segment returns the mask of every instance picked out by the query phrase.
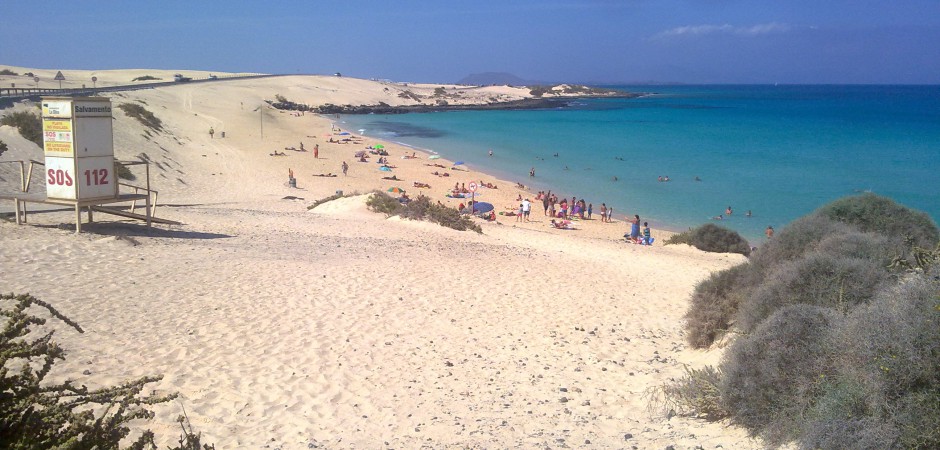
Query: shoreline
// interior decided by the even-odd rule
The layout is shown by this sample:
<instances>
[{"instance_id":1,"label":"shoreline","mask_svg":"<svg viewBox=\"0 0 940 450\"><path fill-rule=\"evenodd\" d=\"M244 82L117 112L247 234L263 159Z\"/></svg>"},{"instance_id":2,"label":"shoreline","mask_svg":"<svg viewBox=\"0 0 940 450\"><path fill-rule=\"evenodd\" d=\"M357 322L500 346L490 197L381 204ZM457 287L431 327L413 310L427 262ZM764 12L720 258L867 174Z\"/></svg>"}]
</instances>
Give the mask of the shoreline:
<instances>
[{"instance_id":1,"label":"shoreline","mask_svg":"<svg viewBox=\"0 0 940 450\"><path fill-rule=\"evenodd\" d=\"M425 222L390 218L367 210L363 197L337 199L308 211L307 206L340 190L347 193L398 188L453 206L464 200L443 197L456 183L495 182L499 188L479 190L500 212L517 206L516 197L536 194L477 169L453 170L450 160L428 158L434 152L331 130L331 118L258 108L266 91L291 86L287 80L235 84L143 91L111 96L114 103L138 102L162 119L163 130L154 132L126 114L114 113L114 156L123 160L144 154L151 163L152 186L161 193L156 216L183 222L179 226L157 225L148 232L141 223L99 214L76 236L73 211L33 212L27 226L0 221L4 237L0 258L10 262L0 279L9 292L30 292L81 325L86 333L57 329L55 338L69 355L50 372L50 381L68 378L97 388L148 375L165 376L146 389L180 394L179 401L154 406L154 419L131 423L132 430L153 429L162 448L177 439L181 406L205 441L222 448L277 446L284 449L396 447L541 447L586 443L603 448L630 445L645 448L712 446L760 448L741 428L684 417L648 413L645 392L683 374L686 366L715 364L722 350L696 351L685 345L683 315L695 283L744 260L740 255L705 253L684 245L658 247L664 235L656 229L654 247L624 244L625 224L583 221L577 231L553 229L536 208L529 223L498 215L497 223L479 222L485 234L458 231ZM0 138L11 146L4 159L41 158L42 149L0 126ZM378 143L385 146L392 172L381 171L375 155L360 164L352 155Z\"/></svg>"}]
</instances>

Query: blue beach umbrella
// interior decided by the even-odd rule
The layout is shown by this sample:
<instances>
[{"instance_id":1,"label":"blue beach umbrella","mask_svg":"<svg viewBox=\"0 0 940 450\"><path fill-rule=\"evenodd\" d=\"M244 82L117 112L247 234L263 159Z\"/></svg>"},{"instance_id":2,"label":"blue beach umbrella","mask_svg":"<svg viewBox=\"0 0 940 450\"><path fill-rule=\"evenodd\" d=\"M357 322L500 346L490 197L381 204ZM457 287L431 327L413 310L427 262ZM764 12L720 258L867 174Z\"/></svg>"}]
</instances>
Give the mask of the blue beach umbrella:
<instances>
[{"instance_id":1,"label":"blue beach umbrella","mask_svg":"<svg viewBox=\"0 0 940 450\"><path fill-rule=\"evenodd\" d=\"M485 213L493 210L495 206L490 203L484 202L476 202L472 205L473 211L481 213Z\"/></svg>"},{"instance_id":2,"label":"blue beach umbrella","mask_svg":"<svg viewBox=\"0 0 940 450\"><path fill-rule=\"evenodd\" d=\"M465 163L462 161L458 161L452 164L455 166L462 165Z\"/></svg>"},{"instance_id":3,"label":"blue beach umbrella","mask_svg":"<svg viewBox=\"0 0 940 450\"><path fill-rule=\"evenodd\" d=\"M386 166L383 166L378 169L381 171L391 171L392 169Z\"/></svg>"}]
</instances>

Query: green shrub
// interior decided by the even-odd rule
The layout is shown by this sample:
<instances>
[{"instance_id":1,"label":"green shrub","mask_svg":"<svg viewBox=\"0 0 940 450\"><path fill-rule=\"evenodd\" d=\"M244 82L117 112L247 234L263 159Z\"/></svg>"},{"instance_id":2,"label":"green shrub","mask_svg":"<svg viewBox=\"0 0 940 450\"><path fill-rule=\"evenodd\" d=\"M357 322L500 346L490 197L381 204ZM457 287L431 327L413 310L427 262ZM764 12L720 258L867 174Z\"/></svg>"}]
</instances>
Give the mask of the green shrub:
<instances>
[{"instance_id":1,"label":"green shrub","mask_svg":"<svg viewBox=\"0 0 940 450\"><path fill-rule=\"evenodd\" d=\"M750 261L758 271L764 273L788 261L799 259L809 252L814 251L819 242L830 236L847 233L853 230L850 226L816 215L809 215L796 220L784 228L766 243L758 248L750 258Z\"/></svg>"},{"instance_id":2,"label":"green shrub","mask_svg":"<svg viewBox=\"0 0 940 450\"><path fill-rule=\"evenodd\" d=\"M713 274L707 279L697 284L693 293L690 307L685 316L687 323L687 339L690 345L695 348L707 348L731 329L732 325L740 304L750 292L752 286L751 267L745 263Z\"/></svg>"},{"instance_id":3,"label":"green shrub","mask_svg":"<svg viewBox=\"0 0 940 450\"><path fill-rule=\"evenodd\" d=\"M735 322L743 332L748 332L754 329L765 319L784 306L798 304L807 304L828 307L845 312L873 298L881 284L890 276L883 266L874 261L834 256L816 252L798 260L787 262L768 274L762 283L753 292L747 301L742 302Z\"/></svg>"},{"instance_id":4,"label":"green shrub","mask_svg":"<svg viewBox=\"0 0 940 450\"><path fill-rule=\"evenodd\" d=\"M0 70L0 75L14 76L18 76L18 73L12 71L8 69L4 69Z\"/></svg>"},{"instance_id":5,"label":"green shrub","mask_svg":"<svg viewBox=\"0 0 940 450\"><path fill-rule=\"evenodd\" d=\"M149 75L146 75L138 77L132 79L132 82L141 81L160 80L160 78L154 77Z\"/></svg>"},{"instance_id":6,"label":"green shrub","mask_svg":"<svg viewBox=\"0 0 940 450\"><path fill-rule=\"evenodd\" d=\"M940 240L940 231L932 219L926 213L910 209L899 204L888 198L869 193L843 198L822 207L816 213L830 219L855 226L862 231L879 233L890 238L911 239L915 245L927 248L935 246Z\"/></svg>"},{"instance_id":7,"label":"green shrub","mask_svg":"<svg viewBox=\"0 0 940 450\"><path fill-rule=\"evenodd\" d=\"M8 150L8 147L6 143L2 141L0 141L0 155L1 155Z\"/></svg>"},{"instance_id":8,"label":"green shrub","mask_svg":"<svg viewBox=\"0 0 940 450\"><path fill-rule=\"evenodd\" d=\"M664 243L666 245L681 244L692 245L692 235L693 229L691 228L687 230L679 233L674 234L665 240Z\"/></svg>"},{"instance_id":9,"label":"green shrub","mask_svg":"<svg viewBox=\"0 0 940 450\"><path fill-rule=\"evenodd\" d=\"M115 449L130 433L128 423L137 419L153 419L154 413L147 407L175 399L177 394L162 396L140 394L148 384L159 381L162 377L145 377L113 387L91 390L80 384L69 381L58 384L48 382L46 378L57 361L64 360L66 353L53 339L54 331L34 330L45 325L48 319L32 314L32 310L42 308L53 318L57 319L81 333L81 327L48 304L30 295L0 294L0 316L6 319L0 334L0 440L5 448L24 449L40 448L103 449ZM176 450L198 450L199 437L186 427L187 420L181 420L184 433ZM154 434L147 429L130 447L135 449L154 448ZM215 448L204 444L201 450Z\"/></svg>"},{"instance_id":10,"label":"green shrub","mask_svg":"<svg viewBox=\"0 0 940 450\"><path fill-rule=\"evenodd\" d=\"M143 125L155 131L162 131L162 121L141 105L134 103L121 103L118 107L124 111L127 116L137 119Z\"/></svg>"},{"instance_id":11,"label":"green shrub","mask_svg":"<svg viewBox=\"0 0 940 450\"><path fill-rule=\"evenodd\" d=\"M539 98L543 96L547 93L551 92L551 86L535 86L530 88L530 94L534 97Z\"/></svg>"},{"instance_id":12,"label":"green shrub","mask_svg":"<svg viewBox=\"0 0 940 450\"><path fill-rule=\"evenodd\" d=\"M748 242L735 231L712 224L706 224L697 228L692 231L691 242L693 246L703 251L709 252L726 253L738 253L747 256L751 253L751 248Z\"/></svg>"},{"instance_id":13,"label":"green shrub","mask_svg":"<svg viewBox=\"0 0 940 450\"><path fill-rule=\"evenodd\" d=\"M0 125L8 125L16 128L22 137L32 142L36 143L39 147L43 147L42 121L40 117L32 112L24 111L18 111L6 115L0 118Z\"/></svg>"},{"instance_id":14,"label":"green shrub","mask_svg":"<svg viewBox=\"0 0 940 450\"><path fill-rule=\"evenodd\" d=\"M382 213L389 217L399 214L403 208L399 201L383 192L376 191L367 199L366 204L371 211Z\"/></svg>"},{"instance_id":15,"label":"green shrub","mask_svg":"<svg viewBox=\"0 0 940 450\"><path fill-rule=\"evenodd\" d=\"M839 314L831 309L808 305L792 305L778 310L752 333L738 339L727 352L721 366L722 372L721 395L723 403L735 421L747 427L752 434L762 436L770 445L778 445L799 437L800 419L812 405L818 382L832 373L832 350L825 345L832 328L838 326Z\"/></svg>"}]
</instances>

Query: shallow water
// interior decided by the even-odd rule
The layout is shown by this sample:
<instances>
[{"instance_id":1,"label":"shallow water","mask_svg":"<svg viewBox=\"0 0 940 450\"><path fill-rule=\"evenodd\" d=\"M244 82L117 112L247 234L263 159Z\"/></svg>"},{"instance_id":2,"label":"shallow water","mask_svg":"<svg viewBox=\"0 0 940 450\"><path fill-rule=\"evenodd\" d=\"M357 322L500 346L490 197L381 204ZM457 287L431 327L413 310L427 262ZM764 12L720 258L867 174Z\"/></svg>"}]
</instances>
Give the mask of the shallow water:
<instances>
[{"instance_id":1,"label":"shallow water","mask_svg":"<svg viewBox=\"0 0 940 450\"><path fill-rule=\"evenodd\" d=\"M940 211L940 86L615 86L628 91L655 93L642 98L578 100L566 108L529 111L470 111L397 115L342 116L341 127L352 130L364 129L366 135L431 150L453 161L465 161L470 167L541 190L550 189L562 196L583 198L597 208L602 201L615 207L615 214L638 214L653 227L678 230L710 221L731 206L735 212L720 223L758 241L769 224L779 228L831 200L865 190L886 195L907 206L926 211L937 221ZM669 176L670 182L657 182L658 176ZM531 167L537 172L534 178L527 176Z\"/></svg>"}]
</instances>

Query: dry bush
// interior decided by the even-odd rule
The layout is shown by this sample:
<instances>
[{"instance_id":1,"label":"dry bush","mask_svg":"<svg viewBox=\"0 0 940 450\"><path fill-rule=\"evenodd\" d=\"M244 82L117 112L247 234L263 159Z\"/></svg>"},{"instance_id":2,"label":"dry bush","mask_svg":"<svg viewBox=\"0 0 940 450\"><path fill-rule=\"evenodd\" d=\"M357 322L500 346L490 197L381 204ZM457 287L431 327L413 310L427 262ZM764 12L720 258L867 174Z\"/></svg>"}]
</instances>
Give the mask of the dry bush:
<instances>
[{"instance_id":1,"label":"dry bush","mask_svg":"<svg viewBox=\"0 0 940 450\"><path fill-rule=\"evenodd\" d=\"M162 121L151 112L139 104L133 103L122 103L117 107L124 111L127 116L134 118L139 121L142 125L155 131L162 131Z\"/></svg>"},{"instance_id":2,"label":"dry bush","mask_svg":"<svg viewBox=\"0 0 940 450\"><path fill-rule=\"evenodd\" d=\"M756 269L764 273L785 262L799 259L809 252L814 251L820 242L830 236L852 232L852 227L820 216L810 215L796 220L785 227L766 243L757 249L750 257L750 262L755 265Z\"/></svg>"},{"instance_id":3,"label":"dry bush","mask_svg":"<svg viewBox=\"0 0 940 450\"><path fill-rule=\"evenodd\" d=\"M649 399L648 407L651 412L661 414L667 417L674 415L695 416L711 421L719 420L727 417L728 413L724 408L721 402L720 390L721 374L720 369L713 366L707 366L702 369L697 369L685 367L686 374L680 378L653 389L648 393Z\"/></svg>"},{"instance_id":4,"label":"dry bush","mask_svg":"<svg viewBox=\"0 0 940 450\"><path fill-rule=\"evenodd\" d=\"M899 249L897 243L879 234L853 231L837 234L823 238L816 247L818 252L835 256L860 259L873 261L883 267L887 267L891 260L898 255Z\"/></svg>"},{"instance_id":5,"label":"dry bush","mask_svg":"<svg viewBox=\"0 0 940 450\"><path fill-rule=\"evenodd\" d=\"M741 264L713 274L709 278L697 284L691 300L691 305L685 316L687 323L687 341L695 348L707 348L729 331L732 325L740 303L749 293L753 284L750 276L753 272L748 264Z\"/></svg>"},{"instance_id":6,"label":"dry bush","mask_svg":"<svg viewBox=\"0 0 940 450\"><path fill-rule=\"evenodd\" d=\"M723 374L721 393L723 403L735 421L745 426L754 435L759 435L773 446L795 439L799 434L799 420L812 404L817 384L832 372L832 349L827 346L827 336L840 320L839 314L832 309L809 305L792 305L778 310L752 333L737 340L726 354L721 366Z\"/></svg>"},{"instance_id":7,"label":"dry bush","mask_svg":"<svg viewBox=\"0 0 940 450\"><path fill-rule=\"evenodd\" d=\"M42 119L37 115L28 111L17 111L6 115L0 118L0 125L8 125L16 128L22 137L34 143L40 147L43 147Z\"/></svg>"},{"instance_id":8,"label":"dry bush","mask_svg":"<svg viewBox=\"0 0 940 450\"><path fill-rule=\"evenodd\" d=\"M888 198L869 193L843 198L826 205L819 209L816 214L844 223L853 225L862 231L876 232L890 238L909 239L917 246L928 248L935 246L940 240L940 231L930 216L923 212L910 209L899 204Z\"/></svg>"},{"instance_id":9,"label":"dry bush","mask_svg":"<svg viewBox=\"0 0 940 450\"><path fill-rule=\"evenodd\" d=\"M712 224L706 224L693 230L691 238L691 242L693 246L701 250L709 252L726 253L738 253L747 256L751 253L751 248L748 242L735 231Z\"/></svg>"},{"instance_id":10,"label":"dry bush","mask_svg":"<svg viewBox=\"0 0 940 450\"><path fill-rule=\"evenodd\" d=\"M784 306L796 304L807 304L829 307L845 312L850 310L859 304L869 301L876 293L881 283L888 279L889 275L884 266L874 261L841 257L815 252L801 259L788 262L768 274L762 283L753 292L749 299L741 304L736 320L738 326L744 333L754 329L765 319Z\"/></svg>"},{"instance_id":11,"label":"dry bush","mask_svg":"<svg viewBox=\"0 0 940 450\"><path fill-rule=\"evenodd\" d=\"M846 318L845 325L833 337L834 345L843 349L836 358L841 377L859 384L865 390L869 415L876 420L892 424L897 428L902 447L940 448L940 283L937 270L929 274L912 274L900 284L884 290L869 304L854 311ZM839 416L831 415L820 419L836 420Z\"/></svg>"}]
</instances>

